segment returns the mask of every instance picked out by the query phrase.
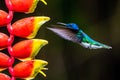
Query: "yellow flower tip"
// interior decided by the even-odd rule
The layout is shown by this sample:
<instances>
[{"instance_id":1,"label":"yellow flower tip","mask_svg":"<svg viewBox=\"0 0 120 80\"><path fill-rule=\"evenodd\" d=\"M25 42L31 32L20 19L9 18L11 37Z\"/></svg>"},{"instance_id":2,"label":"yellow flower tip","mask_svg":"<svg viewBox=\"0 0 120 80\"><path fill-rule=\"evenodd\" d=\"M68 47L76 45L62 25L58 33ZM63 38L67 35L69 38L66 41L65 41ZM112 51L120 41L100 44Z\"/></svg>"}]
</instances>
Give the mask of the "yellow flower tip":
<instances>
[{"instance_id":1,"label":"yellow flower tip","mask_svg":"<svg viewBox=\"0 0 120 80\"><path fill-rule=\"evenodd\" d=\"M48 69L44 67L49 63L47 61L35 59L35 63L34 64L35 66L33 70L35 72L39 71L37 72L41 73L45 78L46 76L46 74L41 70L48 70Z\"/></svg>"},{"instance_id":2,"label":"yellow flower tip","mask_svg":"<svg viewBox=\"0 0 120 80\"><path fill-rule=\"evenodd\" d=\"M32 80L30 79L24 79L27 80Z\"/></svg>"},{"instance_id":3,"label":"yellow flower tip","mask_svg":"<svg viewBox=\"0 0 120 80\"><path fill-rule=\"evenodd\" d=\"M1 72L4 70L8 68L0 68L0 72Z\"/></svg>"},{"instance_id":4,"label":"yellow flower tip","mask_svg":"<svg viewBox=\"0 0 120 80\"><path fill-rule=\"evenodd\" d=\"M48 70L48 68L44 68L47 64L48 66L48 62L46 61L42 61L42 67L39 71L45 78L46 76L46 74L41 70Z\"/></svg>"},{"instance_id":5,"label":"yellow flower tip","mask_svg":"<svg viewBox=\"0 0 120 80\"><path fill-rule=\"evenodd\" d=\"M46 74L42 71L38 71L45 77L46 77Z\"/></svg>"},{"instance_id":6,"label":"yellow flower tip","mask_svg":"<svg viewBox=\"0 0 120 80\"><path fill-rule=\"evenodd\" d=\"M41 70L48 70L48 68L44 68Z\"/></svg>"},{"instance_id":7,"label":"yellow flower tip","mask_svg":"<svg viewBox=\"0 0 120 80\"><path fill-rule=\"evenodd\" d=\"M50 17L43 16L44 20L49 21L50 19Z\"/></svg>"},{"instance_id":8,"label":"yellow flower tip","mask_svg":"<svg viewBox=\"0 0 120 80\"><path fill-rule=\"evenodd\" d=\"M41 69L42 71L47 64L48 66L48 62L43 60L39 60L39 62L41 65Z\"/></svg>"},{"instance_id":9,"label":"yellow flower tip","mask_svg":"<svg viewBox=\"0 0 120 80\"><path fill-rule=\"evenodd\" d=\"M50 20L50 17L44 16L39 16L35 18L37 20L41 22L41 21L45 21L46 22Z\"/></svg>"},{"instance_id":10,"label":"yellow flower tip","mask_svg":"<svg viewBox=\"0 0 120 80\"><path fill-rule=\"evenodd\" d=\"M50 17L44 16L38 16L34 17L34 22L33 23L34 27L33 32L26 38L30 39L35 37L40 27L45 23L50 20Z\"/></svg>"},{"instance_id":11,"label":"yellow flower tip","mask_svg":"<svg viewBox=\"0 0 120 80\"><path fill-rule=\"evenodd\" d=\"M46 6L47 4L48 3L44 0L39 0L42 1Z\"/></svg>"},{"instance_id":12,"label":"yellow flower tip","mask_svg":"<svg viewBox=\"0 0 120 80\"><path fill-rule=\"evenodd\" d=\"M34 26L40 26L44 24L45 23L50 20L50 17L44 16L37 16L36 18L35 16Z\"/></svg>"},{"instance_id":13,"label":"yellow flower tip","mask_svg":"<svg viewBox=\"0 0 120 80\"><path fill-rule=\"evenodd\" d=\"M40 42L43 43L43 46L49 43L48 42L47 40L40 39Z\"/></svg>"},{"instance_id":14,"label":"yellow flower tip","mask_svg":"<svg viewBox=\"0 0 120 80\"><path fill-rule=\"evenodd\" d=\"M30 57L31 58L33 59L38 53L41 49L42 47L48 44L48 41L43 39L31 39L33 40L33 44L31 45L33 45L32 50Z\"/></svg>"},{"instance_id":15,"label":"yellow flower tip","mask_svg":"<svg viewBox=\"0 0 120 80\"><path fill-rule=\"evenodd\" d=\"M41 47L49 43L47 42L49 41L42 39L33 39L35 43L35 44L39 44L40 45L41 43Z\"/></svg>"}]
</instances>

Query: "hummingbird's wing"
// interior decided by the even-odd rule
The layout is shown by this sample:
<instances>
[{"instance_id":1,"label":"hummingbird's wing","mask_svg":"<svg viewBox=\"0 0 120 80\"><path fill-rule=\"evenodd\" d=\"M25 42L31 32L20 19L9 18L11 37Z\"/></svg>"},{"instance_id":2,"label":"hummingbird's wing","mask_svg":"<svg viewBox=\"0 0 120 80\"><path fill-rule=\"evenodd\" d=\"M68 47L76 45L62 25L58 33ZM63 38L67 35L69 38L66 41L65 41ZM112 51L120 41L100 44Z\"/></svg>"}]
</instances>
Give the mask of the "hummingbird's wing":
<instances>
[{"instance_id":1,"label":"hummingbird's wing","mask_svg":"<svg viewBox=\"0 0 120 80\"><path fill-rule=\"evenodd\" d=\"M51 25L54 27L50 28L50 27L46 29L48 29L52 31L61 37L65 39L76 43L81 42L81 38L80 40L76 35L77 32L71 29L64 27L66 26L55 25Z\"/></svg>"}]
</instances>

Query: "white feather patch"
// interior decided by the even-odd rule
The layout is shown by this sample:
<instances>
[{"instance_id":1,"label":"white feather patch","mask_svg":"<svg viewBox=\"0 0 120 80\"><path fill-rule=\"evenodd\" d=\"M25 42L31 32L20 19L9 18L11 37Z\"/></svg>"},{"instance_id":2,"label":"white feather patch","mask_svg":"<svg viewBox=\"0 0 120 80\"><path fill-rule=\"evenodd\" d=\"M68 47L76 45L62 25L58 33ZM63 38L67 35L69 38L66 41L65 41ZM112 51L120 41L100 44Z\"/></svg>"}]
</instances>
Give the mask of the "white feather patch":
<instances>
[{"instance_id":1,"label":"white feather patch","mask_svg":"<svg viewBox=\"0 0 120 80\"><path fill-rule=\"evenodd\" d=\"M104 47L100 46L93 45L89 43L87 43L81 42L80 45L86 48L93 49L99 49Z\"/></svg>"}]
</instances>

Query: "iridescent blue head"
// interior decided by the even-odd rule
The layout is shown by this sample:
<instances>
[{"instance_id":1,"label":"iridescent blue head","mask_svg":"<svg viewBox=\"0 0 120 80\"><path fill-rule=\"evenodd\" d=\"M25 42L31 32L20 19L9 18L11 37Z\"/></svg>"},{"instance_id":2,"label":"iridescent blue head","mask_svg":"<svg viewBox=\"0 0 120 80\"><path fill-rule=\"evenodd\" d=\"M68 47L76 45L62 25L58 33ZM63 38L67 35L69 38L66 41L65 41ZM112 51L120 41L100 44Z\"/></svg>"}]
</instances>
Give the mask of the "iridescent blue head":
<instances>
[{"instance_id":1,"label":"iridescent blue head","mask_svg":"<svg viewBox=\"0 0 120 80\"><path fill-rule=\"evenodd\" d=\"M66 26L68 28L75 30L79 30L79 29L78 25L74 23L69 23L67 24L59 22L56 24L60 24Z\"/></svg>"},{"instance_id":2,"label":"iridescent blue head","mask_svg":"<svg viewBox=\"0 0 120 80\"><path fill-rule=\"evenodd\" d=\"M75 30L79 30L79 28L77 24L73 23L70 23L66 24L67 27Z\"/></svg>"}]
</instances>

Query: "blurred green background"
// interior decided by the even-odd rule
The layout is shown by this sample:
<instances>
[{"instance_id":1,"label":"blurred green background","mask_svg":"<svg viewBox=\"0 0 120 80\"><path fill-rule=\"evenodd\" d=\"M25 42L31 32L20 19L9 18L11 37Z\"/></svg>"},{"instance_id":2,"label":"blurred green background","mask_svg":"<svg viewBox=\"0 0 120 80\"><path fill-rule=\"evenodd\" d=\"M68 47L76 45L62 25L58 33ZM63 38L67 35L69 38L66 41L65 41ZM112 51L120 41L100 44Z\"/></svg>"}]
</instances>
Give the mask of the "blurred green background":
<instances>
[{"instance_id":1,"label":"blurred green background","mask_svg":"<svg viewBox=\"0 0 120 80\"><path fill-rule=\"evenodd\" d=\"M41 38L45 39L49 41L48 45L42 48L42 49L36 57L37 58L43 59L48 61L49 62L48 66L49 70L44 72L47 73L47 78L45 78L39 74L36 78L35 80L86 80L120 80L120 47L119 49L120 43L120 0L46 0L48 4L47 6L46 6L40 2L39 1L38 6L35 11L35 12L31 14L15 13L14 17L13 22L19 19L30 16L37 16L42 15L51 17L51 20L42 26L37 35L36 38ZM79 45L63 39L58 36L52 32L46 29L46 27L52 27L49 25L56 24L56 22L61 22L68 23L73 22L79 25L79 27L91 37L96 40L102 43L112 46L114 48L111 50L102 49L96 50L92 50L86 49ZM7 11L7 9L5 5L4 0L0 0L0 9L3 9ZM4 28L3 27L0 31L6 32ZM15 40L16 42L22 39L16 38Z\"/></svg>"}]
</instances>

